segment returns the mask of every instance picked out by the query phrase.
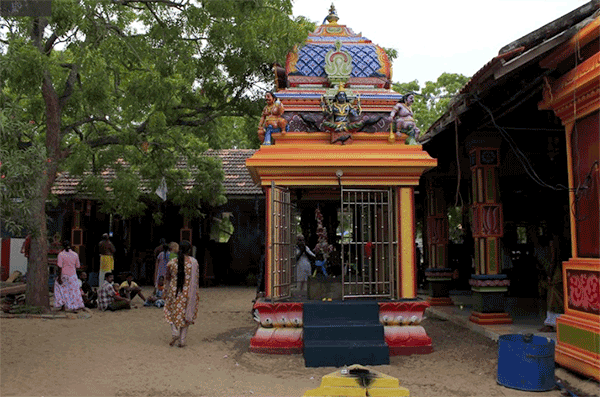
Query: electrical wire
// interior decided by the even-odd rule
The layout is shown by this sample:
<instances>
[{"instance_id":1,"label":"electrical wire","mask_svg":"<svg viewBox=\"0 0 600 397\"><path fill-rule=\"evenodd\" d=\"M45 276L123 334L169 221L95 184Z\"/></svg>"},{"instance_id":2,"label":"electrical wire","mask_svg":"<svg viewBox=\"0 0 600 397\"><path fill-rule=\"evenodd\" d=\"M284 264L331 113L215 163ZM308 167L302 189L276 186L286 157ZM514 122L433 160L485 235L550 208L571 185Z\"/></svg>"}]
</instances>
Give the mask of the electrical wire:
<instances>
[{"instance_id":1,"label":"electrical wire","mask_svg":"<svg viewBox=\"0 0 600 397\"><path fill-rule=\"evenodd\" d=\"M569 188L563 185L559 184L555 186L550 185L541 179L534 169L526 155L518 147L516 143L511 136L507 133L505 129L498 125L491 110L486 106L482 102L479 98L475 96L475 101L488 113L495 128L499 131L501 135L509 144L509 145L522 165L527 175L540 186L557 191L569 190Z\"/></svg>"}]
</instances>

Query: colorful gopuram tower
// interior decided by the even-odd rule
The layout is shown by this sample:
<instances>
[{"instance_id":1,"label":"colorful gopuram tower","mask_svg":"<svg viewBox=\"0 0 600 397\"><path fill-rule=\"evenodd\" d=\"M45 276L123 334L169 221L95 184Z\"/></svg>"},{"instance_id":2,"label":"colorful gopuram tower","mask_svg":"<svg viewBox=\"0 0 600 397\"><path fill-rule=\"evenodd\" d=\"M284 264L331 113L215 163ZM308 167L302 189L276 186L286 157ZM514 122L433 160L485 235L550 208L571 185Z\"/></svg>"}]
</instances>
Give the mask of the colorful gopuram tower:
<instances>
[{"instance_id":1,"label":"colorful gopuram tower","mask_svg":"<svg viewBox=\"0 0 600 397\"><path fill-rule=\"evenodd\" d=\"M266 296L274 298L289 296L289 287L293 282L293 253L295 232L289 223L291 219L285 208L301 198L304 203L324 199L340 202L339 208L352 212L352 225L345 226L354 233L345 253L341 246L342 277L346 276L343 287L343 299L359 296L387 297L392 299L416 298L414 189L422 173L438 164L419 145L409 144L418 133L410 108L413 97L391 91L391 64L384 49L339 23L333 5L324 23L309 35L304 45L288 54L285 67L275 66L276 92L266 94L267 103L259 127L262 146L246 163L254 181L262 186L267 196L266 281ZM350 266L354 269L350 276L346 271Z\"/></svg>"}]
</instances>

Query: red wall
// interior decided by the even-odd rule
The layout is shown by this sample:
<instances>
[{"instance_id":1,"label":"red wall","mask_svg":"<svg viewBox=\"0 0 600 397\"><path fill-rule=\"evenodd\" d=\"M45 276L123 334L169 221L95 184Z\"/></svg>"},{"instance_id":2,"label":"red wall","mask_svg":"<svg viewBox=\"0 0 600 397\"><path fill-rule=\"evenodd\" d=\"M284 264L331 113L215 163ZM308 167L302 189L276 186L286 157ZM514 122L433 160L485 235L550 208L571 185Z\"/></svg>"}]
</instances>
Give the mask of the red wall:
<instances>
[{"instance_id":1,"label":"red wall","mask_svg":"<svg viewBox=\"0 0 600 397\"><path fill-rule=\"evenodd\" d=\"M576 122L571 138L574 185L576 198L573 208L575 218L576 228L578 257L593 258L600 258L599 242L600 238L600 228L599 213L600 203L599 192L600 186L599 182L600 166L598 162L600 157L599 122L600 112L596 112Z\"/></svg>"},{"instance_id":2,"label":"red wall","mask_svg":"<svg viewBox=\"0 0 600 397\"><path fill-rule=\"evenodd\" d=\"M1 240L2 247L1 251L2 251L0 259L0 280L5 281L9 277L10 267L10 261L11 239L7 238Z\"/></svg>"}]
</instances>

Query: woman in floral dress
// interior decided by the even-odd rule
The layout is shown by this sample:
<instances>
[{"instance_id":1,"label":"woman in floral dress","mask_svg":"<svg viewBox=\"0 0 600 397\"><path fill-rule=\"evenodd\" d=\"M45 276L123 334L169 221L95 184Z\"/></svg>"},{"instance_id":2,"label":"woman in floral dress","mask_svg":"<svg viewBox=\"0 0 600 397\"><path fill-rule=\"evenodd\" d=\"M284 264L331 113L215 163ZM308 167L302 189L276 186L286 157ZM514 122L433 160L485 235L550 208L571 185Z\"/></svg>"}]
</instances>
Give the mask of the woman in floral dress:
<instances>
[{"instance_id":1,"label":"woman in floral dress","mask_svg":"<svg viewBox=\"0 0 600 397\"><path fill-rule=\"evenodd\" d=\"M199 296L198 297L199 281L199 268L197 260L190 256L191 246L188 241L182 241L179 248L177 259L170 260L167 266L167 271L165 279L167 283L165 303L165 318L167 322L171 324L172 338L170 342L170 346L174 346L178 341L178 347L184 347L187 341L185 341L189 325L193 324L197 316Z\"/></svg>"}]
</instances>

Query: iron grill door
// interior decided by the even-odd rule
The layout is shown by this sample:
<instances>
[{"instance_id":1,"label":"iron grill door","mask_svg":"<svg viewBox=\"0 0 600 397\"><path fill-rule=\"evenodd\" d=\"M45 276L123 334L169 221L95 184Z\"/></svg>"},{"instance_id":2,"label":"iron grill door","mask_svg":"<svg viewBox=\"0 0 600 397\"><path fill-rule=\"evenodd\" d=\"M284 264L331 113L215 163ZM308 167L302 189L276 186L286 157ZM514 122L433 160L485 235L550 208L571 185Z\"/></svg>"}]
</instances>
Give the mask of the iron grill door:
<instances>
[{"instance_id":1,"label":"iron grill door","mask_svg":"<svg viewBox=\"0 0 600 397\"><path fill-rule=\"evenodd\" d=\"M271 296L273 300L280 300L291 297L291 291L293 283L294 265L294 254L293 231L295 230L294 223L294 209L290 199L290 190L271 183L271 265Z\"/></svg>"},{"instance_id":2,"label":"iron grill door","mask_svg":"<svg viewBox=\"0 0 600 397\"><path fill-rule=\"evenodd\" d=\"M396 222L394 222L394 197L392 188L384 189L355 189L341 187L341 226L342 230L341 247L342 279L342 293L343 299L368 297L375 298L394 298L398 243L396 239Z\"/></svg>"}]
</instances>

